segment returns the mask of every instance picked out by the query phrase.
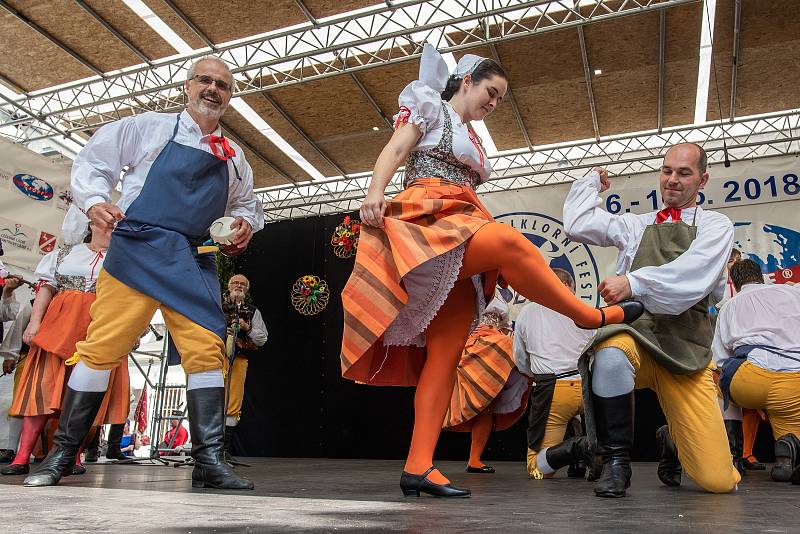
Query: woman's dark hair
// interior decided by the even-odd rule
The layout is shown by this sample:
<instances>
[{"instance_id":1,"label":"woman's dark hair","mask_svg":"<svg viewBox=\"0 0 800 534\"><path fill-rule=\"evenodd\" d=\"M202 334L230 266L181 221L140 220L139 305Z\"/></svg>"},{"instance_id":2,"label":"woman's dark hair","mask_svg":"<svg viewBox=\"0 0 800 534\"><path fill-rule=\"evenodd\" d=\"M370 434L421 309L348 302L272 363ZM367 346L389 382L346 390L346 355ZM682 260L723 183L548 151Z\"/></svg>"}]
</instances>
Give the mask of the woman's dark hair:
<instances>
[{"instance_id":1,"label":"woman's dark hair","mask_svg":"<svg viewBox=\"0 0 800 534\"><path fill-rule=\"evenodd\" d=\"M83 243L90 243L92 238L92 233L91 224L89 224L87 228L88 232L86 236L83 241Z\"/></svg>"},{"instance_id":2,"label":"woman's dark hair","mask_svg":"<svg viewBox=\"0 0 800 534\"><path fill-rule=\"evenodd\" d=\"M476 84L481 82L482 80L497 76L507 79L507 75L501 66L491 59L485 59L471 72L471 79ZM441 94L442 100L449 101L458 91L463 78L457 78L452 74L448 80L445 89Z\"/></svg>"},{"instance_id":3,"label":"woman's dark hair","mask_svg":"<svg viewBox=\"0 0 800 534\"><path fill-rule=\"evenodd\" d=\"M763 276L759 265L754 261L750 259L746 259L735 262L731 267L730 272L731 279L737 291L741 290L742 286L749 283L763 283Z\"/></svg>"}]
</instances>

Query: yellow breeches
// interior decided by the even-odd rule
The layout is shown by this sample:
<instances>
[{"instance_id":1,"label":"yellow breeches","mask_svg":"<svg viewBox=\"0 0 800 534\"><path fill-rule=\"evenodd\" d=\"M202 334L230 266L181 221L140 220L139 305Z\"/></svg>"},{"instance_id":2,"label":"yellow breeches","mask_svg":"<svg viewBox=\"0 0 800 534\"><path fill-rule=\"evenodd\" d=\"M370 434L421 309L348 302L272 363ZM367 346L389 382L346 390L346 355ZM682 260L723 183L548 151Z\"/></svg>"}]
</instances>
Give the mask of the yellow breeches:
<instances>
[{"instance_id":1,"label":"yellow breeches","mask_svg":"<svg viewBox=\"0 0 800 534\"><path fill-rule=\"evenodd\" d=\"M740 476L733 466L728 440L717 398L717 390L713 380L711 367L690 375L673 374L658 364L640 344L629 334L621 333L606 340L595 346L595 351L607 347L614 347L624 351L635 370L635 389L650 388L657 394L659 402L668 422L670 434L676 444L679 458L687 474L708 492L721 493L732 491L740 480Z\"/></svg>"},{"instance_id":2,"label":"yellow breeches","mask_svg":"<svg viewBox=\"0 0 800 534\"><path fill-rule=\"evenodd\" d=\"M182 366L187 374L222 368L225 347L218 335L193 322L185 316L163 305L156 300L124 284L102 270L97 280L97 297L90 309L91 319L86 340L76 344L76 352L88 367L100 370L112 369L133 349L134 345L150 322L156 310L160 308L170 335L181 356Z\"/></svg>"},{"instance_id":3,"label":"yellow breeches","mask_svg":"<svg viewBox=\"0 0 800 534\"><path fill-rule=\"evenodd\" d=\"M732 401L743 408L761 409L766 411L773 429L774 438L777 438L791 432L800 438L800 372L776 372L765 369L746 361L739 368L732 380L730 390Z\"/></svg>"},{"instance_id":4,"label":"yellow breeches","mask_svg":"<svg viewBox=\"0 0 800 534\"><path fill-rule=\"evenodd\" d=\"M548 416L540 450L556 445L563 441L569 421L577 415L582 413L582 380L557 380L555 386L552 402ZM534 473L536 469L536 459L539 451L534 451L529 448L527 452L527 469L530 477L535 478ZM552 478L554 473L544 475L544 478Z\"/></svg>"},{"instance_id":5,"label":"yellow breeches","mask_svg":"<svg viewBox=\"0 0 800 534\"><path fill-rule=\"evenodd\" d=\"M234 416L238 418L241 412L248 362L246 358L238 357L234 359L230 380L230 386L228 394L227 416ZM228 373L228 362L226 358L224 364L224 368L226 383L226 387L228 383L227 371Z\"/></svg>"}]
</instances>

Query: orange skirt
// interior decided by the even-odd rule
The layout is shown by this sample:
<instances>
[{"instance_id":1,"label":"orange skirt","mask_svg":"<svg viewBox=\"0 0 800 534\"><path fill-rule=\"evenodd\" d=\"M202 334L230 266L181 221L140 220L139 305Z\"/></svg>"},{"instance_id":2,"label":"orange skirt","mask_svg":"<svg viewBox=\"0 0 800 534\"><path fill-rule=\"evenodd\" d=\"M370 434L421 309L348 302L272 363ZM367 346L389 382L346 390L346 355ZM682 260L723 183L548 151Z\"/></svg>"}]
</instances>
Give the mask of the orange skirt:
<instances>
[{"instance_id":1,"label":"orange skirt","mask_svg":"<svg viewBox=\"0 0 800 534\"><path fill-rule=\"evenodd\" d=\"M457 369L456 380L449 408L442 427L454 431L470 431L474 417L488 409L492 409L495 416L494 430L503 430L513 425L526 409L528 397L530 393L530 380L516 371L513 355L513 339L490 325L481 324L469 337Z\"/></svg>"},{"instance_id":2,"label":"orange skirt","mask_svg":"<svg viewBox=\"0 0 800 534\"><path fill-rule=\"evenodd\" d=\"M459 185L436 178L417 180L387 204L384 229L362 226L354 269L342 293L344 325L341 355L342 376L349 380L376 385L416 386L426 357L424 343L384 344L384 335L409 302L408 281L402 279L430 260L444 256L463 246L481 227L493 220L471 187ZM454 283L461 266L462 255L449 265L448 272L437 274L449 277L442 284ZM494 289L498 273L484 273L484 288ZM444 300L439 299L424 312L435 315Z\"/></svg>"},{"instance_id":3,"label":"orange skirt","mask_svg":"<svg viewBox=\"0 0 800 534\"><path fill-rule=\"evenodd\" d=\"M63 396L71 369L63 362L74 354L76 342L85 339L90 318L89 309L95 298L94 294L75 291L64 291L57 294L50 303L39 331L33 339L19 379L9 414L13 416L33 416L54 414L60 411ZM94 424L115 424L124 422L130 410L130 382L126 360L122 360L118 367L112 370L107 391Z\"/></svg>"}]
</instances>

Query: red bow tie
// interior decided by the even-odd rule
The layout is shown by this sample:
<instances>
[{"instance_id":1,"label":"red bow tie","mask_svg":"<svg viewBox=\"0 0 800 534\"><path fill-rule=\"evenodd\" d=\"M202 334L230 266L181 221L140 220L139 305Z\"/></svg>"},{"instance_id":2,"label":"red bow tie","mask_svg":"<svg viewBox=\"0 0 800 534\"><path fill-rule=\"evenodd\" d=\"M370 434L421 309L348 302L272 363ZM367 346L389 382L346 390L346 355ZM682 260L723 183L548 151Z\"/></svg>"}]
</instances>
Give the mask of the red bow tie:
<instances>
[{"instance_id":1,"label":"red bow tie","mask_svg":"<svg viewBox=\"0 0 800 534\"><path fill-rule=\"evenodd\" d=\"M681 221L681 209L677 209L669 207L667 207L657 213L656 220L656 224L660 224L667 220L671 216L673 222Z\"/></svg>"},{"instance_id":2,"label":"red bow tie","mask_svg":"<svg viewBox=\"0 0 800 534\"><path fill-rule=\"evenodd\" d=\"M215 156L224 161L235 156L236 154L225 137L211 134L209 140L212 151ZM219 148L216 146L219 145Z\"/></svg>"}]
</instances>

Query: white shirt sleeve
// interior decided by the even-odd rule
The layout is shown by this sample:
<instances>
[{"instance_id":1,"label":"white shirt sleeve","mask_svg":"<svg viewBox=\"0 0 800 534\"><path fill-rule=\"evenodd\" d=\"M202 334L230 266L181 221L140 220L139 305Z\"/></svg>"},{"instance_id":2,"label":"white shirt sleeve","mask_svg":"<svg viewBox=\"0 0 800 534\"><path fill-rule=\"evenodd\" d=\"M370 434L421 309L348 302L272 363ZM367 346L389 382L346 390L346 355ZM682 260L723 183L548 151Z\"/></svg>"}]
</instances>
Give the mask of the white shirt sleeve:
<instances>
[{"instance_id":1,"label":"white shirt sleeve","mask_svg":"<svg viewBox=\"0 0 800 534\"><path fill-rule=\"evenodd\" d=\"M55 279L55 275L57 264L57 260L60 247L57 248L45 255L40 261L36 268L34 276L37 282L43 282L55 288L57 287Z\"/></svg>"},{"instance_id":2,"label":"white shirt sleeve","mask_svg":"<svg viewBox=\"0 0 800 534\"><path fill-rule=\"evenodd\" d=\"M32 308L30 304L26 302L20 309L0 345L0 356L5 360L16 360L19 356L22 345L22 335L29 322L31 314Z\"/></svg>"},{"instance_id":3,"label":"white shirt sleeve","mask_svg":"<svg viewBox=\"0 0 800 534\"><path fill-rule=\"evenodd\" d=\"M0 300L0 322L12 321L18 314L20 306L13 293L8 297L3 297ZM0 293L2 293L2 289L0 289Z\"/></svg>"},{"instance_id":4,"label":"white shirt sleeve","mask_svg":"<svg viewBox=\"0 0 800 534\"><path fill-rule=\"evenodd\" d=\"M253 191L254 183L252 169L246 160L243 152L239 146L238 156L235 163L240 179L235 178L236 171L232 170L234 176L230 183L226 213L233 217L243 217L251 226L254 233L264 228L264 213L261 203Z\"/></svg>"},{"instance_id":5,"label":"white shirt sleeve","mask_svg":"<svg viewBox=\"0 0 800 534\"><path fill-rule=\"evenodd\" d=\"M600 207L602 200L599 195L600 185L600 174L593 170L589 175L574 181L565 201L563 211L564 226L568 237L577 242L605 247L614 246L620 250L625 249L632 234L630 223L635 216L631 214L625 214L621 216L611 214Z\"/></svg>"},{"instance_id":6,"label":"white shirt sleeve","mask_svg":"<svg viewBox=\"0 0 800 534\"><path fill-rule=\"evenodd\" d=\"M268 332L259 309L256 309L251 320L251 328L247 335L252 342L259 347L263 346L266 342L268 338Z\"/></svg>"},{"instance_id":7,"label":"white shirt sleeve","mask_svg":"<svg viewBox=\"0 0 800 534\"><path fill-rule=\"evenodd\" d=\"M71 187L75 203L86 211L92 206L101 202L112 202L111 194L120 179L120 174L124 166L135 167L146 154L141 150L142 138L137 125L136 117L128 117L101 127L90 139L86 146L78 153L72 166Z\"/></svg>"},{"instance_id":8,"label":"white shirt sleeve","mask_svg":"<svg viewBox=\"0 0 800 534\"><path fill-rule=\"evenodd\" d=\"M414 124L418 126L424 136L428 129L436 127L442 120L442 102L440 94L420 80L415 80L406 86L398 97L398 103L401 108L404 107L409 110L409 115L406 122ZM393 118L394 123L402 113L403 109L400 113L396 114Z\"/></svg>"},{"instance_id":9,"label":"white shirt sleeve","mask_svg":"<svg viewBox=\"0 0 800 534\"><path fill-rule=\"evenodd\" d=\"M719 367L724 360L733 357L729 319L732 316L728 312L729 307L724 305L717 318L714 337L712 344L712 352L714 360Z\"/></svg>"},{"instance_id":10,"label":"white shirt sleeve","mask_svg":"<svg viewBox=\"0 0 800 534\"><path fill-rule=\"evenodd\" d=\"M703 212L704 222L698 226L697 236L686 251L674 260L661 266L642 267L627 274L635 297L642 302L648 311L655 313L677 315L685 311L712 292L719 286L733 242L734 233L732 224L728 218L718 213L710 212Z\"/></svg>"},{"instance_id":11,"label":"white shirt sleeve","mask_svg":"<svg viewBox=\"0 0 800 534\"><path fill-rule=\"evenodd\" d=\"M516 366L519 372L527 376L531 377L532 375L530 359L530 355L526 347L525 341L526 335L524 326L527 320L526 307L517 316L515 323L515 330L513 338L513 353Z\"/></svg>"}]
</instances>

